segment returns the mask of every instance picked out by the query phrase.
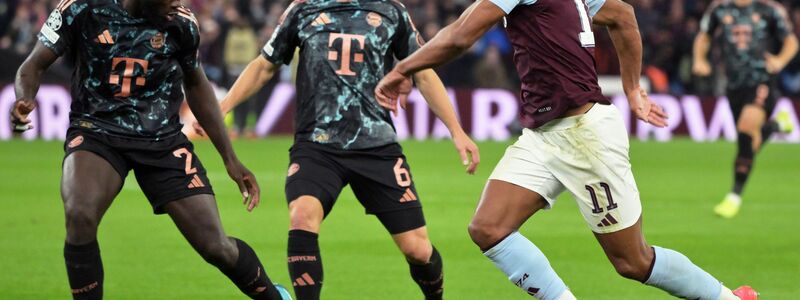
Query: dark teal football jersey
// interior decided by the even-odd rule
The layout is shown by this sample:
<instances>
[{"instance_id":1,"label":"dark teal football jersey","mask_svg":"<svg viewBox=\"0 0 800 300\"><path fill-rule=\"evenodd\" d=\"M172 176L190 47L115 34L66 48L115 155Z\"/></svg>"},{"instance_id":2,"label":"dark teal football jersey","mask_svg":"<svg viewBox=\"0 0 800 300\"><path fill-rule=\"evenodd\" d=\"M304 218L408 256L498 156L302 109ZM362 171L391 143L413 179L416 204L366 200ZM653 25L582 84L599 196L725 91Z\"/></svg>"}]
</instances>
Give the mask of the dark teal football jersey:
<instances>
[{"instance_id":1,"label":"dark teal football jersey","mask_svg":"<svg viewBox=\"0 0 800 300\"><path fill-rule=\"evenodd\" d=\"M263 49L261 55L274 64L289 64L299 47L299 64L297 78L297 110L295 122L295 141L311 141L332 146L341 149L364 149L395 143L397 138L389 113L378 104L374 96L374 90L380 80L393 66L395 59L404 59L419 48L422 42L404 6L397 1L385 0L310 0L304 1L296 0L287 10L282 18L281 23Z\"/></svg>"},{"instance_id":2,"label":"dark teal football jersey","mask_svg":"<svg viewBox=\"0 0 800 300\"><path fill-rule=\"evenodd\" d=\"M765 54L770 51L777 52L774 45L779 45L789 34L793 34L792 27L785 10L779 3L771 0L754 0L752 4L745 6L738 6L731 0L717 0L708 10L701 21L701 30L716 38L721 45L722 54L725 65L729 89L748 87L754 87L769 81L772 75L768 73L766 69Z\"/></svg>"},{"instance_id":3,"label":"dark teal football jersey","mask_svg":"<svg viewBox=\"0 0 800 300\"><path fill-rule=\"evenodd\" d=\"M198 56L199 35L197 21L188 9L181 7L160 24L131 16L121 5L121 1L111 0L63 0L51 14L38 35L39 41L59 56L67 56L75 62L71 92L73 99L70 116L71 127L78 127L103 133L156 139L178 133L181 128L178 112L183 100L183 70L193 70L199 67Z\"/></svg>"}]
</instances>

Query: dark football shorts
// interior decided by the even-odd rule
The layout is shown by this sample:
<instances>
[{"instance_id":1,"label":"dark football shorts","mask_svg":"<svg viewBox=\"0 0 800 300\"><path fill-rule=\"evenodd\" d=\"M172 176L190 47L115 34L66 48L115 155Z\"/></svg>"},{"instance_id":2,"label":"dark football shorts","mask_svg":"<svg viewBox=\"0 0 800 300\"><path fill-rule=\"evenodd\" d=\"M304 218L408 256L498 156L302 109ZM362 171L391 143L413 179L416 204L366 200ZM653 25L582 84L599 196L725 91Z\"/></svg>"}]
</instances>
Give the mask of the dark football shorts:
<instances>
[{"instance_id":1,"label":"dark football shorts","mask_svg":"<svg viewBox=\"0 0 800 300\"><path fill-rule=\"evenodd\" d=\"M321 202L326 216L330 213L342 189L349 184L356 197L365 209L367 214L374 214L391 234L401 233L426 226L420 202L413 182L408 163L400 145L396 143L371 149L351 150L342 150L311 142L297 142L290 150L290 160L285 189L287 201L290 202L302 196L313 196Z\"/></svg>"},{"instance_id":2,"label":"dark football shorts","mask_svg":"<svg viewBox=\"0 0 800 300\"><path fill-rule=\"evenodd\" d=\"M159 140L130 138L97 133L87 130L72 128L68 130L65 146L65 158L76 151L87 151L98 155L110 163L124 181L129 171L134 171L137 182L151 204L156 215L165 213L164 208L169 202L200 194L214 194L205 170L200 161L193 151L193 144L181 133Z\"/></svg>"},{"instance_id":3,"label":"dark football shorts","mask_svg":"<svg viewBox=\"0 0 800 300\"><path fill-rule=\"evenodd\" d=\"M775 109L779 95L777 85L774 81L756 85L757 86L729 89L726 94L735 120L738 122L742 111L747 104L754 104L764 108L768 119L770 118Z\"/></svg>"}]
</instances>

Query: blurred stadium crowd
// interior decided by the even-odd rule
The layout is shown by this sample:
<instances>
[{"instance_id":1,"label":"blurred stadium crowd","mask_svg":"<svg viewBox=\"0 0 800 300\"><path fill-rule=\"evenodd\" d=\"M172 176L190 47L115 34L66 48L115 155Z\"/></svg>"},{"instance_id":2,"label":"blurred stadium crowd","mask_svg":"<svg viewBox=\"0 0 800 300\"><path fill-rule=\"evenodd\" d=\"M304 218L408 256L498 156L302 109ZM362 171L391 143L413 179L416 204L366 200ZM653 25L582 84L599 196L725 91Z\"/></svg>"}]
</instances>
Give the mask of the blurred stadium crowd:
<instances>
[{"instance_id":1,"label":"blurred stadium crowd","mask_svg":"<svg viewBox=\"0 0 800 300\"><path fill-rule=\"evenodd\" d=\"M650 80L652 91L656 93L714 95L722 94L725 79L719 77L703 79L694 78L691 73L691 48L703 13L712 0L628 0L635 7L645 44L645 74ZM229 86L250 60L258 54L261 47L271 35L289 1L285 0L185 0L198 17L202 34L201 54L208 76L220 86ZM448 86L516 89L516 76L510 58L512 50L503 30L498 26L456 64L447 65L438 71ZM59 0L4 0L0 5L0 57L10 63L3 66L17 66L35 44L37 32ZM423 36L429 40L444 26L455 20L472 0L401 0L406 5ZM617 75L619 66L613 47L606 33L598 31L597 61L599 73L606 75ZM800 95L800 58L796 58L780 76L785 95ZM800 1L779 0L785 5L794 24L800 24ZM0 82L8 82L13 76L13 68L1 68ZM69 72L63 69L58 76L68 80ZM800 26L795 26L795 32L800 36Z\"/></svg>"}]
</instances>

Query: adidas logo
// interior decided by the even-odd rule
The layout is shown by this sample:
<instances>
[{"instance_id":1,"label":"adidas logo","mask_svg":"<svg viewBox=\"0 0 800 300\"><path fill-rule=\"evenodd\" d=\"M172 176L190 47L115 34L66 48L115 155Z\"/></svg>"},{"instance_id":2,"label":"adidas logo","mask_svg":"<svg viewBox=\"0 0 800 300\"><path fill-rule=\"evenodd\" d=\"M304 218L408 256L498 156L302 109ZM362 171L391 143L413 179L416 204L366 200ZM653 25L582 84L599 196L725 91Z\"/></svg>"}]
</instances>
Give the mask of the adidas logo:
<instances>
[{"instance_id":1,"label":"adidas logo","mask_svg":"<svg viewBox=\"0 0 800 300\"><path fill-rule=\"evenodd\" d=\"M195 174L191 181L191 182L188 186L189 189L205 187L205 186L197 174Z\"/></svg>"},{"instance_id":2,"label":"adidas logo","mask_svg":"<svg viewBox=\"0 0 800 300\"><path fill-rule=\"evenodd\" d=\"M407 188L401 199L400 198L399 202L405 202L414 201L418 200L416 196L410 189L411 188Z\"/></svg>"},{"instance_id":3,"label":"adidas logo","mask_svg":"<svg viewBox=\"0 0 800 300\"><path fill-rule=\"evenodd\" d=\"M313 285L317 284L315 282L308 273L304 273L293 282L293 286L302 286Z\"/></svg>"},{"instance_id":4,"label":"adidas logo","mask_svg":"<svg viewBox=\"0 0 800 300\"><path fill-rule=\"evenodd\" d=\"M619 223L618 222L614 217L607 213L600 223L597 224L597 227L604 227L612 225Z\"/></svg>"},{"instance_id":5,"label":"adidas logo","mask_svg":"<svg viewBox=\"0 0 800 300\"><path fill-rule=\"evenodd\" d=\"M326 13L321 13L312 23L313 26L323 26L332 23L329 17Z\"/></svg>"},{"instance_id":6,"label":"adidas logo","mask_svg":"<svg viewBox=\"0 0 800 300\"><path fill-rule=\"evenodd\" d=\"M102 44L114 44L114 41L108 30L106 28L100 35L99 34L95 40L95 42Z\"/></svg>"}]
</instances>

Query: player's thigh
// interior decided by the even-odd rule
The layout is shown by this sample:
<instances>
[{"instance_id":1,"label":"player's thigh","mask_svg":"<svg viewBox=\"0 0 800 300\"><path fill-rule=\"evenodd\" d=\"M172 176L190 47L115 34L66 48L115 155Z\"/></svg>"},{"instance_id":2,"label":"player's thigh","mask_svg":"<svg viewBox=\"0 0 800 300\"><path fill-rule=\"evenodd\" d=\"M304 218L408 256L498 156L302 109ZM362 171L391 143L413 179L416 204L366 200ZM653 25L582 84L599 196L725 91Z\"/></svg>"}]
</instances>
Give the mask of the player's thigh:
<instances>
[{"instance_id":1,"label":"player's thigh","mask_svg":"<svg viewBox=\"0 0 800 300\"><path fill-rule=\"evenodd\" d=\"M382 147L360 155L355 155L345 160L344 165L351 171L350 184L355 196L364 208L366 213L375 215L390 234L394 235L420 228L426 225L421 203L413 179L410 166L399 145L394 144Z\"/></svg>"},{"instance_id":2,"label":"player's thigh","mask_svg":"<svg viewBox=\"0 0 800 300\"><path fill-rule=\"evenodd\" d=\"M195 249L201 248L208 241L219 241L227 239L221 222L215 197L209 194L199 194L190 196L170 202L164 205L163 209L171 218L179 230Z\"/></svg>"},{"instance_id":3,"label":"player's thigh","mask_svg":"<svg viewBox=\"0 0 800 300\"><path fill-rule=\"evenodd\" d=\"M645 280L648 272L653 260L653 252L651 247L646 241L642 231L642 222L641 217L634 225L615 232L602 234L595 233L596 238L607 257L621 275L634 279Z\"/></svg>"},{"instance_id":4,"label":"player's thigh","mask_svg":"<svg viewBox=\"0 0 800 300\"><path fill-rule=\"evenodd\" d=\"M484 250L520 228L522 224L538 211L549 206L545 198L533 190L505 181L494 179L490 179L485 187L476 211L469 225L469 233L473 241Z\"/></svg>"},{"instance_id":5,"label":"player's thigh","mask_svg":"<svg viewBox=\"0 0 800 300\"><path fill-rule=\"evenodd\" d=\"M285 196L290 208L290 216L292 220L292 228L307 230L318 227L321 220L331 212L342 189L347 183L347 178L335 160L326 153L306 144L297 144L291 149L290 160L285 185Z\"/></svg>"},{"instance_id":6,"label":"player's thigh","mask_svg":"<svg viewBox=\"0 0 800 300\"><path fill-rule=\"evenodd\" d=\"M118 155L112 147L93 135L76 131L70 131L65 147L66 155L62 166L61 193L68 219L73 218L89 219L98 222L122 187L124 175L127 171L124 160Z\"/></svg>"},{"instance_id":7,"label":"player's thigh","mask_svg":"<svg viewBox=\"0 0 800 300\"><path fill-rule=\"evenodd\" d=\"M619 231L635 224L641 215L641 206L638 189L633 175L629 158L629 142L627 132L619 112L616 108L610 105L601 105L597 104L572 127L559 131L537 133L534 137L537 144L558 145L541 152L541 156L548 162L548 167L556 177L573 195L588 226L596 233L607 233Z\"/></svg>"},{"instance_id":8,"label":"player's thigh","mask_svg":"<svg viewBox=\"0 0 800 300\"><path fill-rule=\"evenodd\" d=\"M482 194L475 214L469 226L470 235L477 244L483 247L488 243L493 243L516 230L532 215L539 210L545 208L550 208L564 188L548 169L535 149L538 145L531 143L528 137L531 131L527 131L515 144L508 147L503 157L492 172Z\"/></svg>"}]
</instances>

